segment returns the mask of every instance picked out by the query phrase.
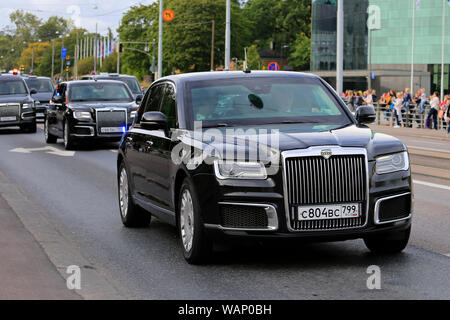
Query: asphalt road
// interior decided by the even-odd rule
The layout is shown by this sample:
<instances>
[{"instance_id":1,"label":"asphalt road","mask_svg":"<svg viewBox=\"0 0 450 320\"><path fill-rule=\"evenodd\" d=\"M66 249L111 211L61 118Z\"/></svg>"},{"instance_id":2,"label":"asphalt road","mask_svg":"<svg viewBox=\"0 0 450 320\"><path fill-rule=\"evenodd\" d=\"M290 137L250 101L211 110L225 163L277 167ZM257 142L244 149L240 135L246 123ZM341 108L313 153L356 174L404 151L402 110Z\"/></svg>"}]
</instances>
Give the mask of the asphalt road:
<instances>
[{"instance_id":1,"label":"asphalt road","mask_svg":"<svg viewBox=\"0 0 450 320\"><path fill-rule=\"evenodd\" d=\"M62 144L58 143L53 149L44 144L43 129L39 128L37 134L22 134L12 129L0 129L0 170L26 194L33 202L44 210L57 228L108 281L114 285L123 298L152 299L450 299L450 254L450 227L450 200L443 179L433 187L423 184L415 184L415 210L411 243L403 254L391 256L377 256L369 253L362 241L358 240L335 243L277 245L266 247L255 244L246 246L220 247L208 266L190 266L183 259L175 229L154 219L148 229L126 229L121 224L116 195L116 144L94 146L72 153L64 153ZM370 265L378 265L381 269L381 290L370 290L365 286L369 275L365 272ZM425 175L419 181L432 182Z\"/></svg>"}]
</instances>

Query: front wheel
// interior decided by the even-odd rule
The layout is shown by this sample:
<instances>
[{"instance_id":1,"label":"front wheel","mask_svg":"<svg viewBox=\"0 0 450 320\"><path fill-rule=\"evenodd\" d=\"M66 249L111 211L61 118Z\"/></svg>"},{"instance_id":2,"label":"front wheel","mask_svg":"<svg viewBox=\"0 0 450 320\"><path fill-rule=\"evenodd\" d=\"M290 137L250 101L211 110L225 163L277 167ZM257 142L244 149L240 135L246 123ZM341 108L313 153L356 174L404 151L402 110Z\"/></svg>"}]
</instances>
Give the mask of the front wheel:
<instances>
[{"instance_id":1,"label":"front wheel","mask_svg":"<svg viewBox=\"0 0 450 320\"><path fill-rule=\"evenodd\" d=\"M49 133L49 127L48 120L46 117L44 124L44 134L46 143L51 144L53 144L57 142L57 137Z\"/></svg>"},{"instance_id":2,"label":"front wheel","mask_svg":"<svg viewBox=\"0 0 450 320\"><path fill-rule=\"evenodd\" d=\"M186 260L189 264L200 264L205 262L210 255L212 250L212 241L206 236L200 212L200 207L196 193L192 183L189 179L185 179L180 190L178 210L178 229L184 256Z\"/></svg>"},{"instance_id":3,"label":"front wheel","mask_svg":"<svg viewBox=\"0 0 450 320\"><path fill-rule=\"evenodd\" d=\"M411 227L407 229L402 231L393 232L382 236L370 237L364 238L365 244L370 251L376 253L386 253L390 254L394 253L398 253L404 250L408 244L410 235Z\"/></svg>"},{"instance_id":4,"label":"front wheel","mask_svg":"<svg viewBox=\"0 0 450 320\"><path fill-rule=\"evenodd\" d=\"M128 174L124 163L122 162L119 168L118 185L119 209L120 207L121 218L122 222L125 226L130 228L135 227L145 227L149 225L151 221L151 215L140 207L134 204L131 194L131 191L129 185Z\"/></svg>"},{"instance_id":5,"label":"front wheel","mask_svg":"<svg viewBox=\"0 0 450 320\"><path fill-rule=\"evenodd\" d=\"M64 146L66 150L71 150L74 148L75 144L74 138L72 136L71 138L70 129L67 119L64 124Z\"/></svg>"}]
</instances>

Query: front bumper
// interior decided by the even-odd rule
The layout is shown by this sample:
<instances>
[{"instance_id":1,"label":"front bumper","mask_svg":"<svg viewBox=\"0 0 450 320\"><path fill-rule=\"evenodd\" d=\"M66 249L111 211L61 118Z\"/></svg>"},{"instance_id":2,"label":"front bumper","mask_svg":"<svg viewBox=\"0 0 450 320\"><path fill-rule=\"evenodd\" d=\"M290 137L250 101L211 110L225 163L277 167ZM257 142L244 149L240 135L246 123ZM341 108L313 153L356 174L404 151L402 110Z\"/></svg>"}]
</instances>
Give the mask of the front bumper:
<instances>
[{"instance_id":1,"label":"front bumper","mask_svg":"<svg viewBox=\"0 0 450 320\"><path fill-rule=\"evenodd\" d=\"M352 228L324 230L293 230L289 228L286 212L282 176L278 174L266 180L259 181L219 180L212 174L199 174L193 177L198 193L202 195L200 201L202 208L204 225L207 233L214 237L226 237L266 239L281 238L301 238L313 241L335 241L361 238L380 233L385 233L408 228L411 224L413 208L410 170L386 175L380 175L374 174L369 177L369 190L368 194L366 223L362 226ZM264 230L256 230L252 228L232 228L224 227L221 212L223 204L232 204L255 205L270 207L274 209L276 217L276 228L273 228L274 223L268 225L273 226ZM385 215L385 220L380 219L380 205L386 199L407 194L411 198L407 214L399 218L389 219L389 215ZM369 163L369 172L373 172L373 163Z\"/></svg>"},{"instance_id":2,"label":"front bumper","mask_svg":"<svg viewBox=\"0 0 450 320\"><path fill-rule=\"evenodd\" d=\"M116 141L120 140L125 132L121 133L112 133L104 134L106 133L99 134L96 123L92 121L90 122L74 120L70 127L71 136L77 139L88 139L99 140ZM128 130L132 125L132 123L128 123L126 130Z\"/></svg>"},{"instance_id":3,"label":"front bumper","mask_svg":"<svg viewBox=\"0 0 450 320\"><path fill-rule=\"evenodd\" d=\"M0 127L10 127L26 125L32 124L36 122L36 114L34 110L29 110L31 111L25 111L21 112L21 116L20 117L16 117L16 121L0 121Z\"/></svg>"}]
</instances>

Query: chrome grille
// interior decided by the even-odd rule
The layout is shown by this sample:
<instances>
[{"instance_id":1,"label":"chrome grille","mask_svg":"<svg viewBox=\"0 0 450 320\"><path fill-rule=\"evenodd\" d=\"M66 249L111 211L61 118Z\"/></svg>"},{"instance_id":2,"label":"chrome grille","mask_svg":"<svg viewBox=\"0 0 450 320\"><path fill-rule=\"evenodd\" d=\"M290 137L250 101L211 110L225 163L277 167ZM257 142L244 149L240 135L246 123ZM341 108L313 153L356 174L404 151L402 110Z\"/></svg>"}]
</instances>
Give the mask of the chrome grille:
<instances>
[{"instance_id":1,"label":"chrome grille","mask_svg":"<svg viewBox=\"0 0 450 320\"><path fill-rule=\"evenodd\" d=\"M327 159L321 156L312 155L296 157L289 157L285 159L285 199L289 225L292 230L297 231L331 230L353 228L362 226L366 223L367 207L367 184L366 161L364 154L336 154ZM361 216L357 218L324 219L318 220L299 221L297 215L297 206L332 204L339 204L343 203L359 203Z\"/></svg>"},{"instance_id":2,"label":"chrome grille","mask_svg":"<svg viewBox=\"0 0 450 320\"><path fill-rule=\"evenodd\" d=\"M96 116L97 124L97 131L98 135L102 135L106 136L111 135L121 135L123 132L117 133L102 133L101 128L120 128L127 125L127 111L124 109L107 109L103 110L97 110Z\"/></svg>"},{"instance_id":3,"label":"chrome grille","mask_svg":"<svg viewBox=\"0 0 450 320\"><path fill-rule=\"evenodd\" d=\"M15 116L17 120L18 119L20 118L20 104L0 104L0 117L10 117Z\"/></svg>"}]
</instances>

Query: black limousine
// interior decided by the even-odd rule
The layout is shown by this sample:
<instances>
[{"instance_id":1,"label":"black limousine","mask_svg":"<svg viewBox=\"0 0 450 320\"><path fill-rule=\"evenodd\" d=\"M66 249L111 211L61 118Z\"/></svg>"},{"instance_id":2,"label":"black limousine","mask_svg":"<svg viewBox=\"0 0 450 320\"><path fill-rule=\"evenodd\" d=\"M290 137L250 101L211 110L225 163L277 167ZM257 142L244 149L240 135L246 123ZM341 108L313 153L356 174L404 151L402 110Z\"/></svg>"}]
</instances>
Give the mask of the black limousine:
<instances>
[{"instance_id":1,"label":"black limousine","mask_svg":"<svg viewBox=\"0 0 450 320\"><path fill-rule=\"evenodd\" d=\"M122 139L117 160L119 206L123 224L128 227L148 226L152 216L177 226L185 259L190 263L201 263L209 256L214 239L225 237L261 239L300 238L316 241L336 241L361 238L372 252L393 253L402 251L408 243L411 228L412 202L412 186L408 152L404 144L396 138L371 130L366 124L375 120L373 107L359 107L354 116L331 87L318 76L293 72L249 71L244 72L218 72L196 73L164 77L153 83L143 99L134 124Z\"/></svg>"}]
</instances>

